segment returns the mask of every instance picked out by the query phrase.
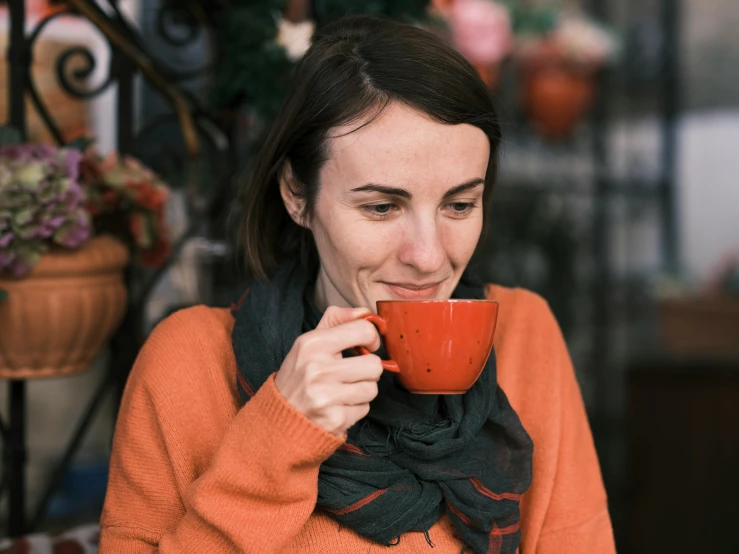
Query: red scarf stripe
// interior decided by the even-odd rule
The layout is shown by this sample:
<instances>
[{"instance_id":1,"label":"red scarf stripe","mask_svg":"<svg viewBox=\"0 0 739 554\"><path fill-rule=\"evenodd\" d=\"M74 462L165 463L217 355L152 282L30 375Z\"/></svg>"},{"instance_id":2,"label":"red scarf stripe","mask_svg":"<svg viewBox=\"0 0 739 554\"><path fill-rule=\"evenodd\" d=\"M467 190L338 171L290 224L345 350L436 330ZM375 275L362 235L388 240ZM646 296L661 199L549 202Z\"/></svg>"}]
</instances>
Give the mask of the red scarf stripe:
<instances>
[{"instance_id":1,"label":"red scarf stripe","mask_svg":"<svg viewBox=\"0 0 739 554\"><path fill-rule=\"evenodd\" d=\"M504 493L498 494L491 491L484 486L478 479L473 477L470 481L476 490L485 496L494 500L508 500L519 501L521 497L521 494L509 493Z\"/></svg>"},{"instance_id":2,"label":"red scarf stripe","mask_svg":"<svg viewBox=\"0 0 739 554\"><path fill-rule=\"evenodd\" d=\"M516 523L507 527L499 528L493 522L493 529L491 530L490 535L498 535L496 536L511 534L518 532L520 528L520 523Z\"/></svg>"},{"instance_id":3,"label":"red scarf stripe","mask_svg":"<svg viewBox=\"0 0 739 554\"><path fill-rule=\"evenodd\" d=\"M501 535L495 535L491 532L489 536L489 541L487 550L485 554L500 554L502 546L503 541Z\"/></svg>"},{"instance_id":4,"label":"red scarf stripe","mask_svg":"<svg viewBox=\"0 0 739 554\"><path fill-rule=\"evenodd\" d=\"M242 294L236 302L231 304L231 310L232 312L237 311L239 311L244 300L248 294L250 289L251 288L247 288Z\"/></svg>"},{"instance_id":5,"label":"red scarf stripe","mask_svg":"<svg viewBox=\"0 0 739 554\"><path fill-rule=\"evenodd\" d=\"M383 494L389 489L385 488L376 491L370 494L358 501L344 508L337 510L325 510L336 515L344 515L351 512L358 510L370 503Z\"/></svg>"},{"instance_id":6,"label":"red scarf stripe","mask_svg":"<svg viewBox=\"0 0 739 554\"><path fill-rule=\"evenodd\" d=\"M352 453L363 456L368 456L368 454L364 453L360 448L355 445L347 443L344 443L338 447L338 449L344 451Z\"/></svg>"},{"instance_id":7,"label":"red scarf stripe","mask_svg":"<svg viewBox=\"0 0 739 554\"><path fill-rule=\"evenodd\" d=\"M250 398L254 396L254 394L255 394L253 390L246 381L243 376L238 370L237 372L237 378L239 383L244 390Z\"/></svg>"},{"instance_id":8,"label":"red scarf stripe","mask_svg":"<svg viewBox=\"0 0 739 554\"><path fill-rule=\"evenodd\" d=\"M460 511L454 507L454 506L447 502L447 506L449 510L453 513L461 520L467 525L474 528L474 524Z\"/></svg>"}]
</instances>

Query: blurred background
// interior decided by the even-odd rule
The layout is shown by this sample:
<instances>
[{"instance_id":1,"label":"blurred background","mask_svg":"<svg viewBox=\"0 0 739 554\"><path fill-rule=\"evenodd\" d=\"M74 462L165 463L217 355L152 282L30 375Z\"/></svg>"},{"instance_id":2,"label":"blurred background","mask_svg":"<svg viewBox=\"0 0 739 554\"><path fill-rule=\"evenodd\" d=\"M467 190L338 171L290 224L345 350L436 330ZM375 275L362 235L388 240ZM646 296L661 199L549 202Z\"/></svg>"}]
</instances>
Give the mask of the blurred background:
<instances>
[{"instance_id":1,"label":"blurred background","mask_svg":"<svg viewBox=\"0 0 739 554\"><path fill-rule=\"evenodd\" d=\"M739 250L739 4L734 0L227 0L0 0L0 301L0 374L3 452L0 552L19 552L21 539L43 553L75 540L93 553L106 481L111 438L122 387L138 349L155 324L174 310L200 303L227 306L240 278L227 220L234 187L246 171L281 100L292 70L318 27L348 13L366 13L424 25L454 45L475 65L498 103L504 138L501 173L490 232L472 263L490 281L533 289L548 299L565 333L589 414L607 488L619 553L739 553ZM44 178L66 202L47 213L37 207L44 194L36 185ZM44 175L39 161L51 161L55 174ZM3 183L22 183L11 195Z\"/></svg>"}]
</instances>

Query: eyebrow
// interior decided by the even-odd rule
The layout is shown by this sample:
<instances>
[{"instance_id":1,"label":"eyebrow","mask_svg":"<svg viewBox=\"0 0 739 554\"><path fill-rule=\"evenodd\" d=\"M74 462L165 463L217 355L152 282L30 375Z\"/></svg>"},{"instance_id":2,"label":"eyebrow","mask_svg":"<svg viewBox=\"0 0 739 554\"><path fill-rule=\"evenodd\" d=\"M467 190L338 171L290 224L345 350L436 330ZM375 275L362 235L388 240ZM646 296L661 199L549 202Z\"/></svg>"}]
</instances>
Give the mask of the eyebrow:
<instances>
[{"instance_id":1,"label":"eyebrow","mask_svg":"<svg viewBox=\"0 0 739 554\"><path fill-rule=\"evenodd\" d=\"M396 196L407 199L412 199L412 194L405 189L392 187L379 184L370 183L353 189L349 192L377 192L391 196ZM443 198L447 199L456 195L484 184L484 179L480 178L474 178L450 189L445 193Z\"/></svg>"}]
</instances>

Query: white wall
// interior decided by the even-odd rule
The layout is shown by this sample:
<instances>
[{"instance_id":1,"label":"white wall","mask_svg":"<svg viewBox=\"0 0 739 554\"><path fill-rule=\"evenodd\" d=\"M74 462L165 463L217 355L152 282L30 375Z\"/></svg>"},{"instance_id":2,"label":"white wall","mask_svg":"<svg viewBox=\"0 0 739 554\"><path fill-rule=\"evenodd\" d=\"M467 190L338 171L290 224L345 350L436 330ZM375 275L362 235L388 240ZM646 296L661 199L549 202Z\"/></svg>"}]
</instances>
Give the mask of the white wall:
<instances>
[{"instance_id":1,"label":"white wall","mask_svg":"<svg viewBox=\"0 0 739 554\"><path fill-rule=\"evenodd\" d=\"M722 257L732 250L739 251L739 110L689 114L684 118L680 130L678 174L679 210L683 258L686 268L699 278L706 278Z\"/></svg>"},{"instance_id":2,"label":"white wall","mask_svg":"<svg viewBox=\"0 0 739 554\"><path fill-rule=\"evenodd\" d=\"M678 146L676 170L676 209L679 245L683 269L688 280L701 282L710 276L722 258L733 250L739 250L739 110L704 111L685 114L678 126ZM614 199L613 216L617 223L613 230L613 264L623 274L640 274L660 269L661 238L658 213L648 201L636 201L627 206ZM657 182L661 142L659 122L655 117L636 121L623 122L614 126L609 153L616 176L626 183L640 179Z\"/></svg>"}]
</instances>

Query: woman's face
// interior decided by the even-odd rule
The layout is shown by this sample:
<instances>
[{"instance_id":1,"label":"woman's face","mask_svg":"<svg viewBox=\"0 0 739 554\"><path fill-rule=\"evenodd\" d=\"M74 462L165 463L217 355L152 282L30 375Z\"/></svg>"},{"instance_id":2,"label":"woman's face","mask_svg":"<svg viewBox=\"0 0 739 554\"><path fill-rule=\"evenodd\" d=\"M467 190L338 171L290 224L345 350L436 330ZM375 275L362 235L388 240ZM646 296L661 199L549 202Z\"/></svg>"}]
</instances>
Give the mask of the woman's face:
<instances>
[{"instance_id":1,"label":"woman's face","mask_svg":"<svg viewBox=\"0 0 739 554\"><path fill-rule=\"evenodd\" d=\"M321 309L331 305L356 307L363 306L375 311L378 299L449 299L479 242L483 221L482 199L489 154L489 142L482 130L471 125L444 125L400 103L391 103L372 123L355 131L357 124L333 130L329 142L329 158L320 172L320 183L313 219L306 223L314 235L320 259L320 267L316 289L316 299ZM298 208L282 190L291 214Z\"/></svg>"}]
</instances>

